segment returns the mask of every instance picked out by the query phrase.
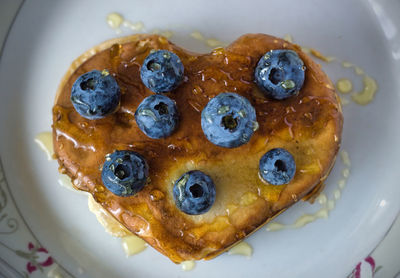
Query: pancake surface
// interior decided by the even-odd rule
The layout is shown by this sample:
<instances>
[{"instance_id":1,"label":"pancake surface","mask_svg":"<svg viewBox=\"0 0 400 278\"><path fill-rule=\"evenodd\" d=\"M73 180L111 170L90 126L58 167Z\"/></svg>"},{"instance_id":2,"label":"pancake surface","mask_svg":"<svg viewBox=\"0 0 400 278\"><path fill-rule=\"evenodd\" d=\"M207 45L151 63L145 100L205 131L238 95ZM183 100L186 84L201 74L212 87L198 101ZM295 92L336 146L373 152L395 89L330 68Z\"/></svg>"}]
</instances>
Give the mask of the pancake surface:
<instances>
[{"instance_id":1,"label":"pancake surface","mask_svg":"<svg viewBox=\"0 0 400 278\"><path fill-rule=\"evenodd\" d=\"M137 35L104 42L85 53L74 62L60 84L53 109L53 139L55 152L62 172L70 176L76 189L90 192L99 203L124 226L175 262L212 258L242 239L314 189L326 178L333 164L340 145L342 126L342 117L340 105L332 83L317 64L301 51L299 46L271 36L260 34L249 34L241 37L226 48L215 49L209 54L195 54L179 48L163 37L155 35ZM153 93L144 86L140 78L140 66L152 49L168 49L179 56L185 68L185 79L179 87L166 95L176 101L180 117L179 127L172 135L164 139L151 139L142 133L135 122L134 114L140 102ZM222 92L234 92L246 97L255 108L259 127L247 144L233 149L218 147L207 140L201 128L201 112L210 99ZM298 95L284 100L272 100L265 97L254 82L254 69L261 56L271 49L290 49L296 51L306 66L304 85ZM114 113L100 120L88 120L80 116L74 109L70 100L71 88L75 80L82 74L95 69L100 70L107 69L116 79L122 92L120 108ZM101 179L101 168L107 155L115 150L133 150L144 156L150 167L150 181L141 192L131 197L118 197L105 188ZM207 213L200 215L187 215L176 208L172 195L173 184L181 175L190 170L201 170L212 178L216 187L216 201ZM295 176L289 184L278 186L267 184L258 175L259 159L272 148L285 148L293 155L297 168Z\"/></svg>"}]
</instances>

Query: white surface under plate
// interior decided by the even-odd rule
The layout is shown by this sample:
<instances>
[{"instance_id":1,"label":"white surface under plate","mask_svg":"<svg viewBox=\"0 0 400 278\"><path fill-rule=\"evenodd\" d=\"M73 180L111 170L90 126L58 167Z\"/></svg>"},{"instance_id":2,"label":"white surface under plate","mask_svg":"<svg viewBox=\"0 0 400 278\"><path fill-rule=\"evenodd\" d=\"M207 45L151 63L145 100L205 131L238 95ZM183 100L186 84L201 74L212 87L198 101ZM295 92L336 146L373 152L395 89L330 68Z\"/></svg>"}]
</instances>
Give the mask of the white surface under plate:
<instances>
[{"instance_id":1,"label":"white surface under plate","mask_svg":"<svg viewBox=\"0 0 400 278\"><path fill-rule=\"evenodd\" d=\"M13 266L16 277L25 270L29 256L22 260L21 254L12 250L29 250L28 242L33 235L64 271L76 277L313 277L345 277L360 260L370 253L383 237L399 211L400 201L399 143L400 97L399 87L400 61L400 3L396 1L318 1L314 0L296 1L220 1L47 1L41 0L24 3L8 36L0 63L0 155L7 182L1 177L2 194L8 202L1 203L0 210L10 207L13 199L32 234L22 232L23 220L20 220L20 229L14 229L10 219L19 219L16 211L9 210L5 216L0 218L0 241L11 249L0 248L0 257L4 264ZM361 67L378 82L379 90L373 102L367 106L359 106L353 103L344 107L343 148L349 152L352 163L351 173L346 187L328 219L320 219L302 228L271 232L261 229L247 240L255 249L251 259L225 254L211 261L198 263L193 271L185 272L151 248L136 256L125 258L119 240L108 235L87 208L87 197L67 190L57 185L58 174L56 161L48 162L33 140L37 133L51 130L51 110L57 85L72 60L90 47L117 35L105 22L107 14L114 11L119 12L132 21L143 21L149 31L155 28L174 30L172 41L191 50L205 50L201 43L189 38L190 31L198 30L209 37L215 37L228 42L245 33L260 32L281 36L290 33L299 44L313 47L323 52L353 63ZM278 222L289 223L303 213L316 210L307 203L299 203L278 218ZM326 193L331 196L344 166L339 161L327 182ZM347 75L345 68L327 65L323 67L334 81ZM39 277L47 272L34 271L30 276ZM10 227L15 230L12 234L3 231Z\"/></svg>"}]
</instances>

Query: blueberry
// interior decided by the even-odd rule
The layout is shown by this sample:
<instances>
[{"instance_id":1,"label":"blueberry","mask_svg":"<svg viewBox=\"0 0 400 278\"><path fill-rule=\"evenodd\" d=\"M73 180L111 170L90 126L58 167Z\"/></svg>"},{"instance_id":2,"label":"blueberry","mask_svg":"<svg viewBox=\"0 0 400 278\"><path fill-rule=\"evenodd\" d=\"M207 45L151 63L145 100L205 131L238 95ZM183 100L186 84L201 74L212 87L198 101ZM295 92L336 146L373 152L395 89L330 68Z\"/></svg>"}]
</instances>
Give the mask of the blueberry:
<instances>
[{"instance_id":1,"label":"blueberry","mask_svg":"<svg viewBox=\"0 0 400 278\"><path fill-rule=\"evenodd\" d=\"M280 185L289 183L293 178L295 174L296 170L296 165L293 156L286 150L282 148L276 148L272 149L262 156L259 163L259 169L261 177L267 182L274 185Z\"/></svg>"},{"instance_id":2,"label":"blueberry","mask_svg":"<svg viewBox=\"0 0 400 278\"><path fill-rule=\"evenodd\" d=\"M72 87L71 94L71 102L78 113L83 117L91 120L103 118L107 115L113 113L118 108L120 100L120 89L115 79L111 76L107 70L100 71L96 70L91 71L86 73L77 78Z\"/></svg>"},{"instance_id":3,"label":"blueberry","mask_svg":"<svg viewBox=\"0 0 400 278\"><path fill-rule=\"evenodd\" d=\"M187 214L194 215L202 214L206 212L210 209L214 202L216 193L215 186L211 178L207 175L202 172L197 170L193 170L185 173L175 182L173 189L173 195L175 202L176 206L182 211Z\"/></svg>"},{"instance_id":4,"label":"blueberry","mask_svg":"<svg viewBox=\"0 0 400 278\"><path fill-rule=\"evenodd\" d=\"M179 85L183 78L184 67L181 61L177 55L169 51L165 50L159 50L149 54L145 59L141 68L140 73L142 81L147 88L156 93L162 93L170 91L174 89Z\"/></svg>"},{"instance_id":5,"label":"blueberry","mask_svg":"<svg viewBox=\"0 0 400 278\"><path fill-rule=\"evenodd\" d=\"M271 50L261 57L255 69L255 82L263 91L267 97L280 100L296 95L303 86L305 75L305 67L303 62L297 54L297 53L291 50Z\"/></svg>"},{"instance_id":6,"label":"blueberry","mask_svg":"<svg viewBox=\"0 0 400 278\"><path fill-rule=\"evenodd\" d=\"M148 176L148 164L142 156L134 151L123 150L121 151L116 151L106 156L106 160L102 169L102 179L104 186L114 194L123 197L133 195L142 190L146 183Z\"/></svg>"},{"instance_id":7,"label":"blueberry","mask_svg":"<svg viewBox=\"0 0 400 278\"><path fill-rule=\"evenodd\" d=\"M139 127L147 136L151 138L156 139L164 138L170 135L175 129L178 123L178 114L175 102L169 98L163 95L151 95L143 100L138 107L135 113L135 119Z\"/></svg>"},{"instance_id":8,"label":"blueberry","mask_svg":"<svg viewBox=\"0 0 400 278\"><path fill-rule=\"evenodd\" d=\"M240 146L248 142L256 129L258 128L258 124L256 121L256 115L255 110L247 99L235 93L221 93L209 101L205 108L203 110L201 116L201 126L204 133L209 141L218 146L229 148L232 148Z\"/></svg>"}]
</instances>

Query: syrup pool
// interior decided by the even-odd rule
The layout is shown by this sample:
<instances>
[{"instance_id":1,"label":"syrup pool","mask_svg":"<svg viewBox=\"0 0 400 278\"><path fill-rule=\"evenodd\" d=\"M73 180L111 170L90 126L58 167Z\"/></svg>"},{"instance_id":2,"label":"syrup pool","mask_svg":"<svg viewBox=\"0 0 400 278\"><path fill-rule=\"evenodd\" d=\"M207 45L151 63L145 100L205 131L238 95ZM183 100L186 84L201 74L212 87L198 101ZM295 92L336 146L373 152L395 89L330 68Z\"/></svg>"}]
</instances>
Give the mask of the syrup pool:
<instances>
[{"instance_id":1,"label":"syrup pool","mask_svg":"<svg viewBox=\"0 0 400 278\"><path fill-rule=\"evenodd\" d=\"M243 241L230 248L227 255L239 255L244 256L249 258L252 256L253 250L253 249L247 242Z\"/></svg>"},{"instance_id":2,"label":"syrup pool","mask_svg":"<svg viewBox=\"0 0 400 278\"><path fill-rule=\"evenodd\" d=\"M272 222L268 224L266 230L271 232L274 231L278 231L284 229L293 229L300 228L310 223L322 218L326 219L329 217L329 213L335 208L336 203L340 198L342 194L342 191L345 187L350 174L351 164L349 155L347 151L341 150L339 154L342 162L345 167L342 171L342 176L337 183L335 188L333 192L333 196L329 198L326 193L320 193L316 200L320 207L316 212L309 214L303 214L292 223L290 224L284 224L277 222Z\"/></svg>"},{"instance_id":3,"label":"syrup pool","mask_svg":"<svg viewBox=\"0 0 400 278\"><path fill-rule=\"evenodd\" d=\"M82 191L76 190L72 184L71 179L67 175L61 174L57 182L63 187L79 194L83 194L88 196L88 208L96 217L98 221L104 228L106 232L115 237L122 237L121 241L122 247L127 257L141 252L145 250L147 246L144 240L134 235L124 227L116 220L99 204L93 199L92 195ZM46 154L49 160L53 159L54 149L53 151L52 132L42 132L35 137L35 141Z\"/></svg>"}]
</instances>

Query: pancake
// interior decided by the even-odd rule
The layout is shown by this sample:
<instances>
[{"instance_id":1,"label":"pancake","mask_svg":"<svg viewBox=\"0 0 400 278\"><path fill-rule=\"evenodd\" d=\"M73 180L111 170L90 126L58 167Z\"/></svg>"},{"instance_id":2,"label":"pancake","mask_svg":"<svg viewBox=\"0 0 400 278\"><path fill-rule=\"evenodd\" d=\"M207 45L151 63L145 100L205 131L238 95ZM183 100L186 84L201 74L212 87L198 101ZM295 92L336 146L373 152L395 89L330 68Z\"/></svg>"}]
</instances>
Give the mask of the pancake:
<instances>
[{"instance_id":1,"label":"pancake","mask_svg":"<svg viewBox=\"0 0 400 278\"><path fill-rule=\"evenodd\" d=\"M53 111L53 140L55 153L60 166L59 171L69 176L76 189L86 191L121 224L176 263L189 260L211 259L256 230L293 204L309 194L313 194L327 177L334 163L340 144L343 120L339 101L332 83L320 67L296 45L272 36L261 34L245 34L227 47L214 49L210 54L198 54L187 51L173 44L161 36L144 34L110 40L94 47L75 60L62 80L56 95ZM153 93L142 84L140 77L140 66L152 49L165 49L178 54L185 68L185 79L179 87L166 95L176 101L180 116L179 126L172 135L164 139L151 139L141 132L134 119L134 114L140 102ZM229 149L216 146L207 140L201 128L201 112L210 99L223 92L234 92L247 98L255 108L259 127L248 143L237 148ZM262 55L272 49L293 49L303 61L306 67L304 84L298 95L282 100L267 99L254 83L254 69ZM94 69L100 70L107 69L115 78L121 89L121 104L116 112L102 119L90 120L81 117L74 109L70 99L72 85L79 76ZM120 197L113 194L102 184L101 171L106 155L115 150L132 150L141 154L148 161L150 182L136 196ZM182 212L175 206L172 194L173 183L188 170L201 170L212 178L216 187L216 200L209 211L200 215L189 215ZM296 163L296 174L288 185L272 185L260 179L258 167L260 158L272 148L284 148L292 154Z\"/></svg>"}]
</instances>

